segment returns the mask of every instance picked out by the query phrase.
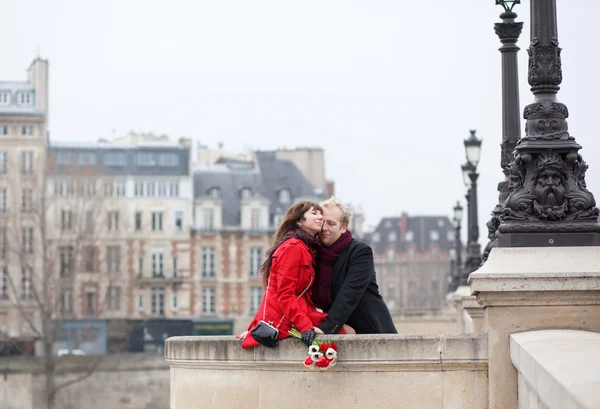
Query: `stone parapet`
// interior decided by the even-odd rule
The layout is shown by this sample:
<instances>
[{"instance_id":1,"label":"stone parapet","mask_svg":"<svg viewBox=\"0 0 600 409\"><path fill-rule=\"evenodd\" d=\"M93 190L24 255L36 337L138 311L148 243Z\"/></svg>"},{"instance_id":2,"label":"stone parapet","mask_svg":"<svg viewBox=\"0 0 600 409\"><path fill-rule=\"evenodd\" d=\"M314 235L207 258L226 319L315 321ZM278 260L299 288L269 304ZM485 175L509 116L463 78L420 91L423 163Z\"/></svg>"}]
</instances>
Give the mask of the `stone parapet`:
<instances>
[{"instance_id":1,"label":"stone parapet","mask_svg":"<svg viewBox=\"0 0 600 409\"><path fill-rule=\"evenodd\" d=\"M597 391L600 387L600 341L600 333L569 330L543 330L519 333L510 335L510 353L511 359L518 372L518 391L519 409L545 408L550 409L596 409L600 407L600 396Z\"/></svg>"},{"instance_id":2,"label":"stone parapet","mask_svg":"<svg viewBox=\"0 0 600 409\"><path fill-rule=\"evenodd\" d=\"M296 408L301 400L306 407L340 406L347 408L387 408L440 407L461 409L472 408L485 408L487 400L487 338L480 335L434 336L372 335L341 336L336 335L322 338L335 341L339 348L339 360L336 366L326 371L305 368L302 363L306 355L306 349L300 341L293 339L283 340L278 348L268 349L260 347L249 350L241 350L240 341L232 337L174 337L166 340L165 357L171 368L171 409L216 408L252 408L263 407Z\"/></svg>"}]
</instances>

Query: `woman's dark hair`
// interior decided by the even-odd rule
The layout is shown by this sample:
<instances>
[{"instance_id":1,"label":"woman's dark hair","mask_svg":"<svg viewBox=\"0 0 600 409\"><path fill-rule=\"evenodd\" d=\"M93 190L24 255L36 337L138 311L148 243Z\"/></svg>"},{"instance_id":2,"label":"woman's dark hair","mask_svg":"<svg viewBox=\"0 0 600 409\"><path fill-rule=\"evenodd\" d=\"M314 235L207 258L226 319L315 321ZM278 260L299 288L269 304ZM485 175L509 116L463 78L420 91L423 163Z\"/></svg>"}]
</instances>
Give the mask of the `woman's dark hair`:
<instances>
[{"instance_id":1,"label":"woman's dark hair","mask_svg":"<svg viewBox=\"0 0 600 409\"><path fill-rule=\"evenodd\" d=\"M285 239L283 238L291 231L298 229L298 223L305 220L304 214L312 208L314 208L322 213L323 211L322 207L317 203L310 201L303 201L295 204L289 207L285 214L281 223L275 235L272 246L266 253L266 259L260 269L260 274L262 275L263 283L265 287L269 276L272 263L272 257L275 251Z\"/></svg>"}]
</instances>

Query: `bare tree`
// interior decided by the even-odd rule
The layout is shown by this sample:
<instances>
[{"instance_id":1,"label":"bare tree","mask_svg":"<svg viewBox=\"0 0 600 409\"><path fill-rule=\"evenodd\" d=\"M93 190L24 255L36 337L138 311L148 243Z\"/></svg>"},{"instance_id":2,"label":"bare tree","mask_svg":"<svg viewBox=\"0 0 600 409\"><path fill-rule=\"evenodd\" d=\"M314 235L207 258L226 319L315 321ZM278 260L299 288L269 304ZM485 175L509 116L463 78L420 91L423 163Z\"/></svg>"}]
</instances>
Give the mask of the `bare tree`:
<instances>
[{"instance_id":1,"label":"bare tree","mask_svg":"<svg viewBox=\"0 0 600 409\"><path fill-rule=\"evenodd\" d=\"M56 345L65 319L84 317L101 317L121 296L112 285L118 278L121 253L119 245L101 247L114 230L125 228L123 214L115 205L115 179L98 171L94 166L84 165L63 166L41 154L39 160L30 162L40 167L20 168L19 177L11 181L11 199L5 224L0 227L0 252L6 260L1 283L21 321L21 332L29 335L36 340L36 350L44 356L40 360L45 376L45 400L47 409L55 409L58 391L91 376L101 361L100 354L89 360L87 370L63 381L56 375L61 369L62 359L56 355Z\"/></svg>"}]
</instances>

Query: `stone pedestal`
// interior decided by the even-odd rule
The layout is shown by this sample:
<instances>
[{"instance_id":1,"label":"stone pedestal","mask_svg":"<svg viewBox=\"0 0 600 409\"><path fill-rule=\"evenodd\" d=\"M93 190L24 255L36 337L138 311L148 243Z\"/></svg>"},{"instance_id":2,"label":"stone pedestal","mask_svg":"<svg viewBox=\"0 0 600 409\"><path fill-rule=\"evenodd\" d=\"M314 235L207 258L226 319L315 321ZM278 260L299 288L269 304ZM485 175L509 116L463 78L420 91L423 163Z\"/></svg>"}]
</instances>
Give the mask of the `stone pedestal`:
<instances>
[{"instance_id":1,"label":"stone pedestal","mask_svg":"<svg viewBox=\"0 0 600 409\"><path fill-rule=\"evenodd\" d=\"M600 331L600 247L564 247L546 248L493 248L487 262L469 277L472 293L483 308L488 337L489 373L489 409L518 409L517 390L517 372L510 359L509 334L526 331L545 329L572 329Z\"/></svg>"},{"instance_id":2,"label":"stone pedestal","mask_svg":"<svg viewBox=\"0 0 600 409\"><path fill-rule=\"evenodd\" d=\"M458 334L465 333L464 329L465 325L464 318L464 312L462 306L462 301L461 286L456 291L447 294L446 298L448 305L454 309L456 315L455 328L453 333Z\"/></svg>"},{"instance_id":3,"label":"stone pedestal","mask_svg":"<svg viewBox=\"0 0 600 409\"><path fill-rule=\"evenodd\" d=\"M475 296L470 295L468 296L463 296L461 299L463 312L468 316L469 320L465 320L465 333L484 333L488 330L485 321L485 315L484 310L477 300Z\"/></svg>"}]
</instances>

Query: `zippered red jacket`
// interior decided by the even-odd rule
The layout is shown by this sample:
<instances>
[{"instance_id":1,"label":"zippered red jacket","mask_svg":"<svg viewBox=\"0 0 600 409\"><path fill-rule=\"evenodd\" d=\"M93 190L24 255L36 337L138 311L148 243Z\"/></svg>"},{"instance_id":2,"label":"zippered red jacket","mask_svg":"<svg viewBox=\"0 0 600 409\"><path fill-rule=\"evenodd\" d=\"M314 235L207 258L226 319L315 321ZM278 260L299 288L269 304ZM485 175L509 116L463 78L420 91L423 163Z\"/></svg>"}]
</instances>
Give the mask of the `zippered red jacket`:
<instances>
[{"instance_id":1,"label":"zippered red jacket","mask_svg":"<svg viewBox=\"0 0 600 409\"><path fill-rule=\"evenodd\" d=\"M293 327L303 332L314 327L318 327L325 318L327 314L317 311L311 300L312 286L315 280L315 274L313 253L304 242L296 238L290 238L281 244L274 254L270 271L268 286L264 293L260 308L248 328L248 334L241 345L244 349L259 345L251 335L251 331L263 320L277 328L279 332L278 338L283 339L289 337L288 331Z\"/></svg>"}]
</instances>

